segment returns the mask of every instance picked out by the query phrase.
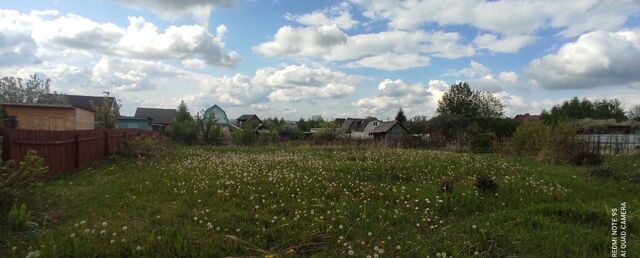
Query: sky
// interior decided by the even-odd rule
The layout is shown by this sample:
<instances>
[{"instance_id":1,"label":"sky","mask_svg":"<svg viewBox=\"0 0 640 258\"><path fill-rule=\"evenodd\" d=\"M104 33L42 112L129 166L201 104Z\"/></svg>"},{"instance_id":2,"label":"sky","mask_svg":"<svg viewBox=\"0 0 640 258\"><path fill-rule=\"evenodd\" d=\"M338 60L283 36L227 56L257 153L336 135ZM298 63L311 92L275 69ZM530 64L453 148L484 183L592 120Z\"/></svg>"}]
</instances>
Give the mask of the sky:
<instances>
[{"instance_id":1,"label":"sky","mask_svg":"<svg viewBox=\"0 0 640 258\"><path fill-rule=\"evenodd\" d=\"M250 112L265 118L275 116L293 120L318 114L325 118L374 116L384 120L392 118L401 107L408 116L436 114L437 102L451 84L467 80L474 89L490 92L502 100L507 116L523 113L538 113L574 96L590 98L618 98L627 108L640 103L640 0L534 0L492 1L470 0L445 1L433 0L352 0L340 1L306 0L88 0L0 1L0 76L26 77L34 73L51 80L52 90L68 94L101 95L107 90L121 102L123 115L133 115L137 107L175 108L183 99L194 114L218 103L231 119Z\"/></svg>"}]
</instances>

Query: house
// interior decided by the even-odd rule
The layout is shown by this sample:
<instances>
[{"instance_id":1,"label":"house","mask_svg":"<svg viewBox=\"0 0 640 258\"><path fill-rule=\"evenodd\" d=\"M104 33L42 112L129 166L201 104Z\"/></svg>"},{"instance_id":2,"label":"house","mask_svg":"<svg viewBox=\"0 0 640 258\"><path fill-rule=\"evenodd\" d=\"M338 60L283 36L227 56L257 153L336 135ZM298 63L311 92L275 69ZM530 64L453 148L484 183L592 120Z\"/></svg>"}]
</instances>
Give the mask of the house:
<instances>
[{"instance_id":1,"label":"house","mask_svg":"<svg viewBox=\"0 0 640 258\"><path fill-rule=\"evenodd\" d=\"M387 122L383 122L372 131L371 134L375 140L383 142L385 146L397 146L403 143L409 133L408 129L403 125L397 121L389 121Z\"/></svg>"},{"instance_id":2,"label":"house","mask_svg":"<svg viewBox=\"0 0 640 258\"><path fill-rule=\"evenodd\" d=\"M216 124L221 125L230 125L229 120L226 113L222 108L217 105L213 105L213 106L207 109L204 113L203 117L204 121L208 121L212 115L216 119Z\"/></svg>"},{"instance_id":3,"label":"house","mask_svg":"<svg viewBox=\"0 0 640 258\"><path fill-rule=\"evenodd\" d=\"M85 110L95 111L93 107L96 106L102 106L105 100L105 96L95 96L73 95L69 95L65 94L61 96L63 97L64 103L76 107L81 108ZM106 97L107 101L108 101L107 105L113 110L115 105L117 104L115 97ZM49 99L55 94L47 94L41 99Z\"/></svg>"},{"instance_id":4,"label":"house","mask_svg":"<svg viewBox=\"0 0 640 258\"><path fill-rule=\"evenodd\" d=\"M540 115L531 115L528 113L524 113L526 114L519 114L514 117L514 119L521 122L536 121L540 120Z\"/></svg>"},{"instance_id":5,"label":"house","mask_svg":"<svg viewBox=\"0 0 640 258\"><path fill-rule=\"evenodd\" d=\"M153 131L159 131L163 132L169 124L170 125L176 118L178 110L174 109L149 108L140 107L136 109L134 117L137 118L143 118L145 119L149 118L153 121L151 125Z\"/></svg>"},{"instance_id":6,"label":"house","mask_svg":"<svg viewBox=\"0 0 640 258\"><path fill-rule=\"evenodd\" d=\"M153 119L146 117L147 118L142 117L120 116L121 117L117 117L117 128L132 128L146 130L152 130L152 123Z\"/></svg>"},{"instance_id":7,"label":"house","mask_svg":"<svg viewBox=\"0 0 640 258\"><path fill-rule=\"evenodd\" d=\"M341 129L344 133L348 134L350 138L357 139L369 139L372 137L370 133L378 126L383 122L373 117L369 117L367 118L355 118L335 119L336 123Z\"/></svg>"},{"instance_id":8,"label":"house","mask_svg":"<svg viewBox=\"0 0 640 258\"><path fill-rule=\"evenodd\" d=\"M253 114L244 114L236 119L238 127L243 128L246 126L256 127L263 124L263 122L257 115Z\"/></svg>"},{"instance_id":9,"label":"house","mask_svg":"<svg viewBox=\"0 0 640 258\"><path fill-rule=\"evenodd\" d=\"M49 104L27 103L0 103L4 112L4 117L5 123L19 129L56 131L75 130L89 130L94 129L94 112L67 104Z\"/></svg>"}]
</instances>

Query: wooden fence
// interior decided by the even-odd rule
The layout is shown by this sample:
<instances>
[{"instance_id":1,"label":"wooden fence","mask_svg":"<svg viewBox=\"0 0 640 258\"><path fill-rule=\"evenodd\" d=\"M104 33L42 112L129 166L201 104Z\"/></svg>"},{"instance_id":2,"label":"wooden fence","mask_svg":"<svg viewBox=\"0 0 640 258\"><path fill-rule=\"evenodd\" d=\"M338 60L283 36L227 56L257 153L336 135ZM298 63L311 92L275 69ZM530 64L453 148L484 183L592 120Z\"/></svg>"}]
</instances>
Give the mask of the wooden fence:
<instances>
[{"instance_id":1,"label":"wooden fence","mask_svg":"<svg viewBox=\"0 0 640 258\"><path fill-rule=\"evenodd\" d=\"M72 171L88 167L94 163L114 154L125 147L128 139L142 135L157 134L156 132L134 129L81 130L79 131L50 131L22 130L10 128L6 128L2 131L3 139L3 145L2 156L3 160L12 160L17 164L24 158L28 150L35 150L44 160L49 169L46 179L65 174Z\"/></svg>"}]
</instances>

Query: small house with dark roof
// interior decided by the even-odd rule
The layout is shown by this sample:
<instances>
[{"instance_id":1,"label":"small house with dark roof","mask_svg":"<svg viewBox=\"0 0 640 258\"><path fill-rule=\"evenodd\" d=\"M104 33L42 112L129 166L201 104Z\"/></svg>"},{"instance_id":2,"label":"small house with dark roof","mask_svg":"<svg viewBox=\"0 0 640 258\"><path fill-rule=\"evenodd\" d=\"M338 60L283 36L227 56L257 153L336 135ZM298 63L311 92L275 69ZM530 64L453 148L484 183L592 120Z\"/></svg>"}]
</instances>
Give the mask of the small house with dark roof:
<instances>
[{"instance_id":1,"label":"small house with dark roof","mask_svg":"<svg viewBox=\"0 0 640 258\"><path fill-rule=\"evenodd\" d=\"M345 118L343 119L339 118L334 121L341 122L339 126L343 132L351 138L356 139L368 139L372 137L370 134L372 130L383 122L373 117L366 118Z\"/></svg>"},{"instance_id":2,"label":"small house with dark roof","mask_svg":"<svg viewBox=\"0 0 640 258\"><path fill-rule=\"evenodd\" d=\"M387 122L383 122L378 126L372 130L371 134L374 139L382 142L387 146L397 146L403 143L404 139L409 135L408 129L403 125L397 121L389 121Z\"/></svg>"},{"instance_id":3,"label":"small house with dark roof","mask_svg":"<svg viewBox=\"0 0 640 258\"><path fill-rule=\"evenodd\" d=\"M243 114L243 115L237 118L236 121L238 127L243 128L246 126L251 126L252 128L257 127L262 124L263 124L263 122L257 115L253 114Z\"/></svg>"},{"instance_id":4,"label":"small house with dark roof","mask_svg":"<svg viewBox=\"0 0 640 258\"><path fill-rule=\"evenodd\" d=\"M134 117L137 118L151 118L152 122L151 126L153 131L164 131L166 127L172 123L176 118L178 110L174 109L148 108L140 107L136 109Z\"/></svg>"},{"instance_id":5,"label":"small house with dark roof","mask_svg":"<svg viewBox=\"0 0 640 258\"><path fill-rule=\"evenodd\" d=\"M73 95L69 95L65 94L61 96L65 104L68 104L72 106L91 111L95 112L93 106L102 106L105 100L105 96L95 96ZM115 97L107 97L106 100L108 101L107 105L113 110L116 103ZM47 94L41 99L49 99L55 97L55 94Z\"/></svg>"},{"instance_id":6,"label":"small house with dark roof","mask_svg":"<svg viewBox=\"0 0 640 258\"><path fill-rule=\"evenodd\" d=\"M50 104L28 103L0 103L4 112L2 120L4 124L20 129L34 130L55 131L80 130L90 130L94 129L94 112L67 104Z\"/></svg>"}]
</instances>

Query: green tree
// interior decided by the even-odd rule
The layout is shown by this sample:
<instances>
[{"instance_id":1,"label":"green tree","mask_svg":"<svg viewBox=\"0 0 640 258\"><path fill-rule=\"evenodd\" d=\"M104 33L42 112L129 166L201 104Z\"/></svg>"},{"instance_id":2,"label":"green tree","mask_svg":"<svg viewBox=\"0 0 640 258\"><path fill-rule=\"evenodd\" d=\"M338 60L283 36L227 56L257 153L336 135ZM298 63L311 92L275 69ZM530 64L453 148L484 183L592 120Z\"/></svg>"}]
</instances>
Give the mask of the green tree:
<instances>
[{"instance_id":1,"label":"green tree","mask_svg":"<svg viewBox=\"0 0 640 258\"><path fill-rule=\"evenodd\" d=\"M94 110L94 113L96 125L97 128L114 128L117 122L117 118L119 111L119 105L115 99L112 105L110 102L110 93L105 91L102 103L98 104L91 102L92 109Z\"/></svg>"},{"instance_id":2,"label":"green tree","mask_svg":"<svg viewBox=\"0 0 640 258\"><path fill-rule=\"evenodd\" d=\"M193 119L190 114L188 108L186 104L182 99L181 102L178 107L176 117L176 122L181 122L190 120L194 120Z\"/></svg>"},{"instance_id":3,"label":"green tree","mask_svg":"<svg viewBox=\"0 0 640 258\"><path fill-rule=\"evenodd\" d=\"M407 120L407 118L402 108L400 108L397 113L395 119L395 121L397 121L402 124L404 124Z\"/></svg>"},{"instance_id":4,"label":"green tree","mask_svg":"<svg viewBox=\"0 0 640 258\"><path fill-rule=\"evenodd\" d=\"M206 144L210 144L217 145L222 143L223 136L223 132L221 127L216 124L216 119L215 114L211 114L206 121L204 121L201 132L203 141ZM200 117L199 120L203 120Z\"/></svg>"},{"instance_id":5,"label":"green tree","mask_svg":"<svg viewBox=\"0 0 640 258\"><path fill-rule=\"evenodd\" d=\"M640 105L634 105L628 112L628 118L635 121L640 121Z\"/></svg>"},{"instance_id":6,"label":"green tree","mask_svg":"<svg viewBox=\"0 0 640 258\"><path fill-rule=\"evenodd\" d=\"M65 100L63 96L54 91L53 94L50 90L50 79L42 79L36 74L32 74L26 81L21 78L13 77L5 77L0 80L0 102L29 103L36 103L61 104L65 102Z\"/></svg>"},{"instance_id":7,"label":"green tree","mask_svg":"<svg viewBox=\"0 0 640 258\"><path fill-rule=\"evenodd\" d=\"M427 132L428 124L428 120L426 116L416 116L406 121L404 124L407 129L412 133L419 134L426 134Z\"/></svg>"},{"instance_id":8,"label":"green tree","mask_svg":"<svg viewBox=\"0 0 640 258\"><path fill-rule=\"evenodd\" d=\"M303 132L308 132L310 129L309 123L303 118L300 118L300 120L296 122L296 126Z\"/></svg>"},{"instance_id":9,"label":"green tree","mask_svg":"<svg viewBox=\"0 0 640 258\"><path fill-rule=\"evenodd\" d=\"M609 100L605 99L592 101L585 98L581 100L577 97L575 97L570 100L565 101L561 104L556 105L549 111L543 110L541 118L546 124L557 124L558 122L582 119L588 118L593 119L614 119L618 121L623 121L627 120L624 109L619 100L615 99Z\"/></svg>"},{"instance_id":10,"label":"green tree","mask_svg":"<svg viewBox=\"0 0 640 258\"><path fill-rule=\"evenodd\" d=\"M442 97L438 104L437 112L441 115L457 115L465 117L472 120L494 118L502 116L504 107L498 98L487 92L472 90L467 82L462 82L457 84L452 85L450 89Z\"/></svg>"},{"instance_id":11,"label":"green tree","mask_svg":"<svg viewBox=\"0 0 640 258\"><path fill-rule=\"evenodd\" d=\"M167 134L175 141L180 143L189 144L194 144L198 138L199 128L198 122L194 120L190 113L189 113L187 105L182 100L180 104L179 104L176 116L176 120L171 124L167 130Z\"/></svg>"}]
</instances>

